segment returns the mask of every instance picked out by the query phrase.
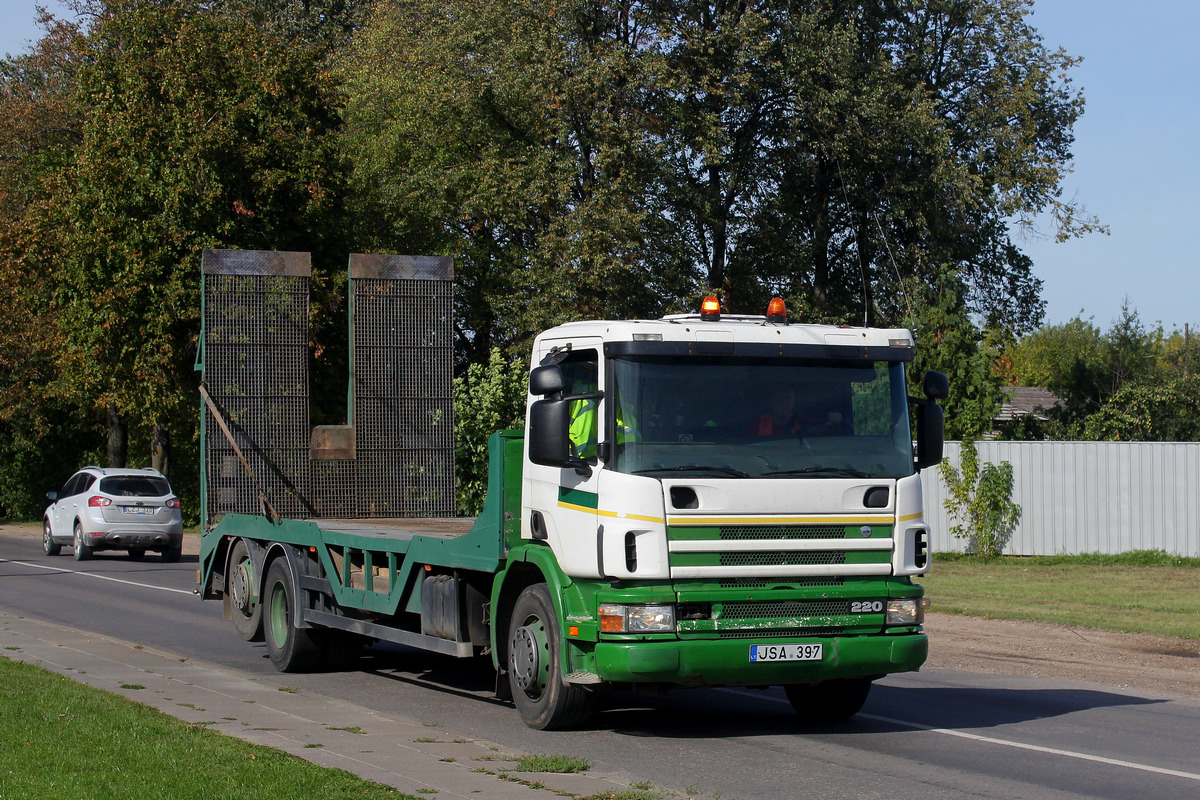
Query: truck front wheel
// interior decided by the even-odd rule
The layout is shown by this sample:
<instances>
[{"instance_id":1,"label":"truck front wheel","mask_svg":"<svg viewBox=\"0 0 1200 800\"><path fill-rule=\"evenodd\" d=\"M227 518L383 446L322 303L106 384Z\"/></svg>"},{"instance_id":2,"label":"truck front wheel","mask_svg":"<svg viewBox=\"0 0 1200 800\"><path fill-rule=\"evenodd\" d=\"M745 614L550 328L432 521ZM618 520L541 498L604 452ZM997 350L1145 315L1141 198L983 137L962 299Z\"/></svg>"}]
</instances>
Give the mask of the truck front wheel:
<instances>
[{"instance_id":1,"label":"truck front wheel","mask_svg":"<svg viewBox=\"0 0 1200 800\"><path fill-rule=\"evenodd\" d=\"M815 684L797 685L788 685L784 687L788 699L796 712L807 722L832 722L846 719L855 715L864 705L871 687L871 679L867 678L831 680Z\"/></svg>"},{"instance_id":2,"label":"truck front wheel","mask_svg":"<svg viewBox=\"0 0 1200 800\"><path fill-rule=\"evenodd\" d=\"M547 586L543 584L534 584L524 589L515 603L509 627L508 646L508 676L514 703L524 722L530 727L542 730L565 729L579 724L591 714L592 694L581 687L566 683L563 679L560 662L561 636L559 624Z\"/></svg>"},{"instance_id":3,"label":"truck front wheel","mask_svg":"<svg viewBox=\"0 0 1200 800\"><path fill-rule=\"evenodd\" d=\"M314 631L295 627L293 617L295 586L285 557L272 561L267 571L263 599L263 626L268 653L274 666L281 672L299 672L312 670L320 664L322 649Z\"/></svg>"}]
</instances>

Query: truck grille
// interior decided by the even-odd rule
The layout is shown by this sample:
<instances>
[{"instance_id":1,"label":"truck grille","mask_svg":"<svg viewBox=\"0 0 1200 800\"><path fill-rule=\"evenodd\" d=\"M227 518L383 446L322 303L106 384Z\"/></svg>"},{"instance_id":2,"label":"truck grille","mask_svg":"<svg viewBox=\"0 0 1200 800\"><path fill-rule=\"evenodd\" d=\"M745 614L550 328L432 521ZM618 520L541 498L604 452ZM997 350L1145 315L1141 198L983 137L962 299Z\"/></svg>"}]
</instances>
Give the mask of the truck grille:
<instances>
[{"instance_id":1,"label":"truck grille","mask_svg":"<svg viewBox=\"0 0 1200 800\"><path fill-rule=\"evenodd\" d=\"M802 552L780 551L765 551L749 553L720 553L720 566L800 565L837 564L845 563L845 553L832 551L812 551Z\"/></svg>"},{"instance_id":2,"label":"truck grille","mask_svg":"<svg viewBox=\"0 0 1200 800\"><path fill-rule=\"evenodd\" d=\"M746 525L729 524L724 520L710 526L701 522L668 525L669 556L672 578L680 579L740 580L757 582L737 585L742 587L813 581L812 585L833 585L848 576L879 576L891 574L893 524L883 514L857 520L850 517L845 524L796 524L791 521L777 525L764 524L758 520Z\"/></svg>"},{"instance_id":3,"label":"truck grille","mask_svg":"<svg viewBox=\"0 0 1200 800\"><path fill-rule=\"evenodd\" d=\"M738 589L747 589L764 588L781 584L792 586L836 586L843 585L845 581L843 577L831 576L816 578L800 578L794 577L783 579L739 578L722 579L717 583L721 588Z\"/></svg>"},{"instance_id":4,"label":"truck grille","mask_svg":"<svg viewBox=\"0 0 1200 800\"><path fill-rule=\"evenodd\" d=\"M720 540L727 541L785 539L843 539L846 532L845 526L827 525L747 525L745 526L722 526L718 528Z\"/></svg>"},{"instance_id":5,"label":"truck grille","mask_svg":"<svg viewBox=\"0 0 1200 800\"><path fill-rule=\"evenodd\" d=\"M790 601L756 602L734 602L724 603L720 616L723 620L741 619L820 617L849 614L850 605L848 600L827 600L811 601L795 600Z\"/></svg>"}]
</instances>

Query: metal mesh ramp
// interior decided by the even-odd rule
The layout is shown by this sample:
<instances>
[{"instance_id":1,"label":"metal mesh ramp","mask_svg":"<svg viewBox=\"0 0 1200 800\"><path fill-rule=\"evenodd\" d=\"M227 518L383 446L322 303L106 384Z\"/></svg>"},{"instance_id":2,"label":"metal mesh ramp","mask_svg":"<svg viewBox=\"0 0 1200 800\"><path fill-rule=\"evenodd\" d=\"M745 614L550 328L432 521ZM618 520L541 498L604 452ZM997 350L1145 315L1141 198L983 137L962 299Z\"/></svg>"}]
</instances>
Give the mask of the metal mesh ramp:
<instances>
[{"instance_id":1,"label":"metal mesh ramp","mask_svg":"<svg viewBox=\"0 0 1200 800\"><path fill-rule=\"evenodd\" d=\"M308 299L310 264L308 254L249 251L204 251L204 322L200 363L206 385L263 490L281 517L374 518L454 515L452 364L452 259L354 254L350 260L351 386L347 425L309 428ZM261 513L258 489L206 407L203 434L206 451L203 492L206 522L223 513Z\"/></svg>"}]
</instances>

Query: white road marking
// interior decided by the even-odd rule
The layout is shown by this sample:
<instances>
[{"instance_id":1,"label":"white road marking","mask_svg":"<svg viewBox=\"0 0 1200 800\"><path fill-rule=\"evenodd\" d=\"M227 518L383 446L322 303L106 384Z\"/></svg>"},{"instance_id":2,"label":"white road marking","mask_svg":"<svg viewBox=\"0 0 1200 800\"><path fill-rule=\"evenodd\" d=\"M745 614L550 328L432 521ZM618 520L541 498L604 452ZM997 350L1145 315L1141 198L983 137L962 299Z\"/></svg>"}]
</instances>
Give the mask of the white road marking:
<instances>
[{"instance_id":1,"label":"white road marking","mask_svg":"<svg viewBox=\"0 0 1200 800\"><path fill-rule=\"evenodd\" d=\"M0 559L0 563L10 563L37 569L41 569L73 574L134 586L168 592L190 595L195 594L190 590L184 590L148 584L92 573L27 562L4 559Z\"/></svg>"},{"instance_id":2,"label":"white road marking","mask_svg":"<svg viewBox=\"0 0 1200 800\"><path fill-rule=\"evenodd\" d=\"M1084 753L989 737L952 729L940 728L892 718L860 713L856 716L926 731L993 744L1083 760L1198 781L1200 781L1200 774L1191 773Z\"/></svg>"},{"instance_id":3,"label":"white road marking","mask_svg":"<svg viewBox=\"0 0 1200 800\"><path fill-rule=\"evenodd\" d=\"M1196 781L1200 781L1200 774L1192 773L1089 754L985 736L952 729L941 728L893 718L863 713L858 713L856 717L893 724L915 729L991 744L1044 753L1175 777ZM760 693L752 694L735 690L725 690L730 692L786 704L786 700L764 696Z\"/></svg>"}]
</instances>

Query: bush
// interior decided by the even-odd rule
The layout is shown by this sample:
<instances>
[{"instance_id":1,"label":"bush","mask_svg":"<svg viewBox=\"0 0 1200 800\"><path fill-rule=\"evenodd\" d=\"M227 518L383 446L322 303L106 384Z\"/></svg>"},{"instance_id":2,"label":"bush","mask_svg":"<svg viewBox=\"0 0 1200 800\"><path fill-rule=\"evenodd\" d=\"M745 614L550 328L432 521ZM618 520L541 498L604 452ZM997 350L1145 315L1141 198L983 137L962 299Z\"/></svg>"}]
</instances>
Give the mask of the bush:
<instances>
[{"instance_id":1,"label":"bush","mask_svg":"<svg viewBox=\"0 0 1200 800\"><path fill-rule=\"evenodd\" d=\"M487 448L488 437L497 430L523 426L527 367L522 359L506 360L499 349L492 349L488 364L471 364L464 376L454 379L455 447L457 496L456 513L465 516L476 516L482 508L487 488L488 455Z\"/></svg>"},{"instance_id":2,"label":"bush","mask_svg":"<svg viewBox=\"0 0 1200 800\"><path fill-rule=\"evenodd\" d=\"M961 473L945 460L937 467L948 489L948 494L943 506L958 523L950 526L950 532L954 537L967 540L967 552L994 558L1002 553L1020 519L1022 508L1011 500L1014 481L1012 465L1008 462L980 464L974 440L964 439L961 450Z\"/></svg>"}]
</instances>

